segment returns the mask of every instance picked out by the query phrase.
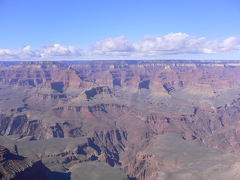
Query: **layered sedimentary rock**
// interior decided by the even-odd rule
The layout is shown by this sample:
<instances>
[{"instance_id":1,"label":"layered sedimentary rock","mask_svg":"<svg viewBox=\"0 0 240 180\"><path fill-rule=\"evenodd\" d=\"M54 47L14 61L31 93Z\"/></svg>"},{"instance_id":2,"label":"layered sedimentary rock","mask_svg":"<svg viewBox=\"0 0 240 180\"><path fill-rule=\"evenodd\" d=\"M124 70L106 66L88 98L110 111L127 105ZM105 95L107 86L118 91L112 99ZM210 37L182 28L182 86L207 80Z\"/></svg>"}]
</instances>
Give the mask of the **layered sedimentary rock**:
<instances>
[{"instance_id":1,"label":"layered sedimentary rock","mask_svg":"<svg viewBox=\"0 0 240 180\"><path fill-rule=\"evenodd\" d=\"M2 180L18 180L33 179L33 177L37 180L45 180L50 179L51 174L48 168L47 168L43 165L41 161L32 162L32 161L28 159L18 155L12 153L6 148L2 146L0 146L0 176Z\"/></svg>"},{"instance_id":2,"label":"layered sedimentary rock","mask_svg":"<svg viewBox=\"0 0 240 180\"><path fill-rule=\"evenodd\" d=\"M203 159L202 169L206 174L197 174L200 180L207 174L214 179L216 175L210 170L220 163L238 168L238 159L227 161L224 153L239 153L239 140L240 94L239 90L240 84L240 61L88 61L80 62L28 62L8 64L0 66L0 135L12 138L11 143L0 141L4 146L13 143L19 144L19 149L23 154L25 150L21 145L23 140L26 147L32 148L39 143L45 148L40 152L32 151L25 155L43 160L44 163L55 171L70 173L72 168L82 163L92 161L100 163L105 163L110 167L122 169L129 179L167 179L171 177L191 179L195 175L186 164L194 160L196 149L207 148L206 153L210 153L215 149L218 161L210 167L207 159ZM179 140L181 144L192 143L189 148L194 150L185 155L190 159L183 159L180 165L172 160L170 164L171 171L163 164L169 164L168 160L164 160L160 152L149 153L150 149L154 149L152 143L156 137L168 136L174 134L177 138L170 138L171 142ZM228 171L227 167L226 173L223 177L232 178L237 171ZM186 171L188 175L178 175L177 170ZM54 151L55 145L59 141L63 145ZM57 164L61 164L62 168L56 168ZM192 168L197 171L197 165ZM49 140L54 146L50 146ZM218 154L220 150L224 154ZM169 158L174 155L170 153Z\"/></svg>"}]
</instances>

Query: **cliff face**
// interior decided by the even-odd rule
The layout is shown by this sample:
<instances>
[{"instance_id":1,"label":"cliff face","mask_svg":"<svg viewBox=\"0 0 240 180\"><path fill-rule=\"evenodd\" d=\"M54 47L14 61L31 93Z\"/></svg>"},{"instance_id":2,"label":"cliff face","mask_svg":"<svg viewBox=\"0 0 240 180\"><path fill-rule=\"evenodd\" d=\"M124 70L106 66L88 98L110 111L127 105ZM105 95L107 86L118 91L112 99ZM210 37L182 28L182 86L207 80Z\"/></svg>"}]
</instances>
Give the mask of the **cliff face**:
<instances>
[{"instance_id":1,"label":"cliff face","mask_svg":"<svg viewBox=\"0 0 240 180\"><path fill-rule=\"evenodd\" d=\"M63 151L49 152L50 145L42 150L49 153L36 153L38 157L45 159L47 163L54 166L58 163L63 164L67 170L76 164L88 161L99 161L104 162L113 167L122 167L129 176L141 179L167 178L169 175L163 164L168 162L162 161L158 153L146 153L146 149L150 147L149 142L156 137L172 134L177 134L181 142L194 142L194 146L203 146L225 152L239 153L239 132L240 102L239 88L240 84L240 62L236 61L137 61L93 61L89 62L39 62L17 63L9 66L1 65L0 70L0 135L9 136L21 139L30 138L26 145L32 148L32 144L53 139L68 139L69 143L61 147ZM163 168L162 175L154 174L158 168ZM75 138L82 138L81 142L72 144ZM176 169L178 165L172 164L172 169ZM50 159L54 157L54 161L50 163ZM68 149L71 143L72 149ZM199 177L204 176L199 173Z\"/></svg>"},{"instance_id":2,"label":"cliff face","mask_svg":"<svg viewBox=\"0 0 240 180\"><path fill-rule=\"evenodd\" d=\"M171 134L172 135L159 135L151 139L147 147L143 150L137 153L134 160L131 161L126 168L130 175L136 177L140 180L146 180L144 179L153 180L166 180L164 179L173 180L178 180L185 179L189 180L212 179L231 179L236 180L240 178L240 175L238 171L240 169L239 158L237 155L229 154L225 154L208 148L196 146L194 143L185 141L181 139L175 135Z\"/></svg>"},{"instance_id":3,"label":"cliff face","mask_svg":"<svg viewBox=\"0 0 240 180\"><path fill-rule=\"evenodd\" d=\"M12 153L6 148L2 146L0 146L0 175L2 180L21 180L32 179L41 180L50 179L50 174L51 176L49 169L44 166L41 161L33 162L28 159L21 156L16 155Z\"/></svg>"},{"instance_id":4,"label":"cliff face","mask_svg":"<svg viewBox=\"0 0 240 180\"><path fill-rule=\"evenodd\" d=\"M217 87L224 85L228 86L232 86L236 85L238 81L237 78L239 75L239 62L234 63L230 62L219 62L189 61L182 62L180 61L168 61L164 62L158 61L148 61L144 62L140 61L132 62L123 61L117 62L118 61L108 62L101 61L97 62L87 62L79 64L66 65L50 62L46 63L42 62L43 63L22 64L4 67L1 68L0 75L0 83L7 84L14 86L41 87L48 87L60 92L69 87L84 88L89 88L94 85L105 85L111 87L120 87L129 86L140 89L159 88L169 93L172 88L186 87L195 85L196 86L200 86L204 84Z\"/></svg>"}]
</instances>

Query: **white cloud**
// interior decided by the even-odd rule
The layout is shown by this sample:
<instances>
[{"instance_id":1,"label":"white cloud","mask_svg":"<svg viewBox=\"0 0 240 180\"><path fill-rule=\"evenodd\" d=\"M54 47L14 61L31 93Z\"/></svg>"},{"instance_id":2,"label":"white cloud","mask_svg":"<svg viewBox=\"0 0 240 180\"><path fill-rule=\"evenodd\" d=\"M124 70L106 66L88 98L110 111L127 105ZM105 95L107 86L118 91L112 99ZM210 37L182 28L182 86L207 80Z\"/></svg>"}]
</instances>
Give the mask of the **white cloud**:
<instances>
[{"instance_id":1,"label":"white cloud","mask_svg":"<svg viewBox=\"0 0 240 180\"><path fill-rule=\"evenodd\" d=\"M2 49L0 49L0 60L44 60L61 58L66 59L70 59L74 58L81 57L82 53L82 51L72 46L63 46L59 44L55 44L51 45L47 45L40 49L37 49L33 50L29 45L22 48L18 50Z\"/></svg>"},{"instance_id":2,"label":"white cloud","mask_svg":"<svg viewBox=\"0 0 240 180\"><path fill-rule=\"evenodd\" d=\"M221 51L227 51L236 50L240 50L240 40L235 37L230 37L226 39L222 42L220 49L221 47Z\"/></svg>"},{"instance_id":3,"label":"white cloud","mask_svg":"<svg viewBox=\"0 0 240 180\"><path fill-rule=\"evenodd\" d=\"M50 45L43 47L39 52L39 56L40 54L41 58L49 58L60 57L58 56L63 57L76 57L81 56L81 50L76 48L72 46L63 46L59 44L52 44L54 45Z\"/></svg>"},{"instance_id":4,"label":"white cloud","mask_svg":"<svg viewBox=\"0 0 240 180\"><path fill-rule=\"evenodd\" d=\"M16 60L21 59L25 59L32 58L37 56L35 50L34 52L31 48L31 46L26 46L21 49L17 50L4 49L0 49L0 59L7 59L5 60L11 59Z\"/></svg>"},{"instance_id":5,"label":"white cloud","mask_svg":"<svg viewBox=\"0 0 240 180\"><path fill-rule=\"evenodd\" d=\"M130 56L132 51L133 53L135 50L133 44L129 41L123 36L119 36L121 37L111 38L109 38L104 40L98 41L92 45L90 52L90 55L93 55L98 56L96 55L105 56Z\"/></svg>"},{"instance_id":6,"label":"white cloud","mask_svg":"<svg viewBox=\"0 0 240 180\"><path fill-rule=\"evenodd\" d=\"M145 36L140 42L136 43L132 43L122 36L115 38L108 38L108 39L96 42L91 50L92 55L111 56L117 55L122 56L124 55L130 57L158 57L162 55L193 54L210 54L231 51L236 50L240 50L240 41L235 37L230 37L222 41L217 40L213 40L205 37L201 37L191 36L187 34L183 33L171 33L164 36Z\"/></svg>"},{"instance_id":7,"label":"white cloud","mask_svg":"<svg viewBox=\"0 0 240 180\"><path fill-rule=\"evenodd\" d=\"M136 45L137 52L142 54L144 56L156 56L170 54L199 54L204 53L208 54L212 53L216 53L235 50L240 50L239 44L240 45L239 41L234 37L227 38L226 40L221 41L209 39L205 37L199 37L191 36L187 34L183 33L176 33L174 34L168 34L164 36L154 37L144 37L142 41Z\"/></svg>"},{"instance_id":8,"label":"white cloud","mask_svg":"<svg viewBox=\"0 0 240 180\"><path fill-rule=\"evenodd\" d=\"M188 54L216 54L228 52L230 53L234 51L239 53L240 49L240 39L234 37L230 37L223 40L209 39L211 38L193 36L183 33L172 33L162 36L145 36L141 41L133 43L128 40L123 36L116 37L103 40L95 42L90 48L89 50L82 50L78 48L71 46L65 46L58 44L48 45L43 47L39 49L32 49L31 46L26 46L22 48L17 50L5 49L0 49L0 60L44 60L67 59L86 59L121 58L130 59L137 58L135 59L148 58L157 58L163 56L169 56Z\"/></svg>"}]
</instances>

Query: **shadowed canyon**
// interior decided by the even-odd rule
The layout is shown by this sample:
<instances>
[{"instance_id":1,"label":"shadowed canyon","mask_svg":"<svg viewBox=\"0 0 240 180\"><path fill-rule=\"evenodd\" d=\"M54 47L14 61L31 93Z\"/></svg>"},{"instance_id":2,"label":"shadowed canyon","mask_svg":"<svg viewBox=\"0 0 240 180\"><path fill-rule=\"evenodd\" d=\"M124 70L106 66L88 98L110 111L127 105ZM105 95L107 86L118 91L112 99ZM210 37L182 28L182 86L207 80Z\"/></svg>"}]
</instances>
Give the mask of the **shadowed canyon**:
<instances>
[{"instance_id":1,"label":"shadowed canyon","mask_svg":"<svg viewBox=\"0 0 240 180\"><path fill-rule=\"evenodd\" d=\"M91 180L223 180L229 179L234 180L240 180L240 61L136 61L82 61L42 62L0 62L0 177L5 180L12 179L22 179Z\"/></svg>"}]
</instances>

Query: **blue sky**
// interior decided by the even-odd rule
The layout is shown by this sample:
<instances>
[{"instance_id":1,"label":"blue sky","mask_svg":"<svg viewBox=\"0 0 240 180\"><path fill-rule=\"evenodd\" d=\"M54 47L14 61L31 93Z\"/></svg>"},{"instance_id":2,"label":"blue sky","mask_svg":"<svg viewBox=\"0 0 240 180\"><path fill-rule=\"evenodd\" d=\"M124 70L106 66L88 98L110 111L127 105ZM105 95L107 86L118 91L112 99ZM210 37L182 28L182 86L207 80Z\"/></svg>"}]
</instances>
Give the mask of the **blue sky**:
<instances>
[{"instance_id":1,"label":"blue sky","mask_svg":"<svg viewBox=\"0 0 240 180\"><path fill-rule=\"evenodd\" d=\"M216 59L240 59L240 44L239 40L240 36L240 0L0 0L0 60L11 59L104 59Z\"/></svg>"}]
</instances>

